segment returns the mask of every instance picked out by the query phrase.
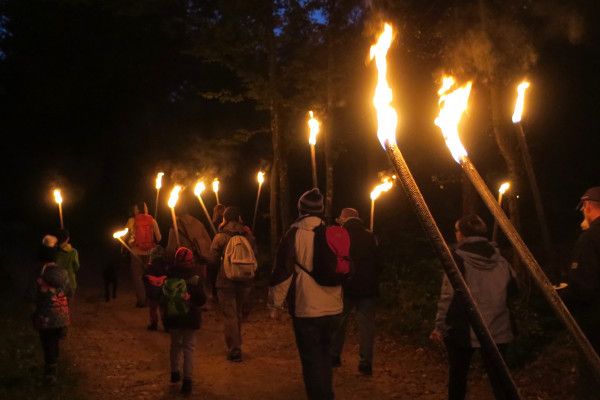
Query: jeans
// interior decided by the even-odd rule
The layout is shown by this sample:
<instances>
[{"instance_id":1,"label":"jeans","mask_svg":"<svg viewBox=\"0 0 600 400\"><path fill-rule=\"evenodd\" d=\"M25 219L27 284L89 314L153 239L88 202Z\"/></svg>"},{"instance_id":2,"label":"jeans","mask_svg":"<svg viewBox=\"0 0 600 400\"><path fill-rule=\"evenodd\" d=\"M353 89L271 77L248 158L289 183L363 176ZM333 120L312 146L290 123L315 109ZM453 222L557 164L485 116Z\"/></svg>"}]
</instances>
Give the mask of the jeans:
<instances>
[{"instance_id":1,"label":"jeans","mask_svg":"<svg viewBox=\"0 0 600 400\"><path fill-rule=\"evenodd\" d=\"M54 328L52 329L43 329L39 330L39 334L44 355L44 361L47 366L51 366L56 364L58 359L59 353L59 343L60 339L64 336L64 328Z\"/></svg>"},{"instance_id":2,"label":"jeans","mask_svg":"<svg viewBox=\"0 0 600 400\"><path fill-rule=\"evenodd\" d=\"M252 289L251 286L241 284L233 287L222 288L218 288L218 296L219 302L224 318L224 330L226 346L229 352L241 350L242 341L241 332L241 326L243 318L244 309L244 305Z\"/></svg>"},{"instance_id":3,"label":"jeans","mask_svg":"<svg viewBox=\"0 0 600 400\"><path fill-rule=\"evenodd\" d=\"M162 312L160 308L159 302L158 300L154 300L148 299L148 303L149 319L151 324L157 324L159 319L159 313L162 321Z\"/></svg>"},{"instance_id":4,"label":"jeans","mask_svg":"<svg viewBox=\"0 0 600 400\"><path fill-rule=\"evenodd\" d=\"M332 380L331 348L332 338L335 329L339 324L339 315L312 318L293 318L293 324L296 342L302 364L303 376L306 392L309 400L329 400L334 399Z\"/></svg>"},{"instance_id":5,"label":"jeans","mask_svg":"<svg viewBox=\"0 0 600 400\"><path fill-rule=\"evenodd\" d=\"M131 275L132 283L135 293L138 305L145 305L146 303L145 286L144 288L143 276L145 273L145 269L148 262L149 256L140 256L136 257L132 256L130 265L131 269Z\"/></svg>"},{"instance_id":6,"label":"jeans","mask_svg":"<svg viewBox=\"0 0 600 400\"><path fill-rule=\"evenodd\" d=\"M475 349L471 347L466 347L458 346L448 340L445 340L448 358L449 367L448 396L448 400L464 400L467 390L467 382L471 359ZM495 380L495 377L488 372L488 376L494 393L495 399L503 399L507 398L502 390L500 383ZM505 357L507 344L497 344L498 348L503 358ZM489 368L484 356L482 358L487 372Z\"/></svg>"},{"instance_id":7,"label":"jeans","mask_svg":"<svg viewBox=\"0 0 600 400\"><path fill-rule=\"evenodd\" d=\"M358 297L344 296L344 308L339 325L333 337L332 352L333 356L338 357L342 354L345 338L345 333L349 317L351 312L356 308L356 316L359 332L359 351L360 361L371 365L373 357L373 350L375 331L375 311L376 297Z\"/></svg>"},{"instance_id":8,"label":"jeans","mask_svg":"<svg viewBox=\"0 0 600 400\"><path fill-rule=\"evenodd\" d=\"M192 379L193 373L193 354L195 347L195 343L196 337L195 330L189 329L171 329L170 332L171 339L170 354L171 372L179 372L181 356L183 352L183 378Z\"/></svg>"}]
</instances>

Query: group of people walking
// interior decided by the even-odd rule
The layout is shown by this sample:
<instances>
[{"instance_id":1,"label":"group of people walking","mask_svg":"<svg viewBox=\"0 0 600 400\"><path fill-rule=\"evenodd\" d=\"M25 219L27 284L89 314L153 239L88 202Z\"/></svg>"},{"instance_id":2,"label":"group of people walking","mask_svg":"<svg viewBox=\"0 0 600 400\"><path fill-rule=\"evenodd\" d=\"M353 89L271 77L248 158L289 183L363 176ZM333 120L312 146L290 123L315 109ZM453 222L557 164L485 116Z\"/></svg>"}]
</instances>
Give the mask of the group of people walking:
<instances>
[{"instance_id":1,"label":"group of people walking","mask_svg":"<svg viewBox=\"0 0 600 400\"><path fill-rule=\"evenodd\" d=\"M333 399L333 369L341 365L346 327L350 315L355 311L359 334L358 373L368 376L373 375L373 348L375 332L375 309L382 261L375 235L366 227L355 208L343 208L333 228L324 221L324 201L319 189L315 188L301 195L297 204L298 216L279 244L270 275L268 302L271 318L278 320L282 311L289 312L300 358L305 388L309 399ZM157 222L149 215L145 204L139 203L133 209L133 214L127 223L130 235L126 238L132 250L130 266L137 307L149 307L149 330L158 330L160 320L171 338L170 355L171 383L181 382L182 394L191 394L196 330L200 329L202 309L219 307L223 318L226 360L237 363L242 362L242 323L249 314L248 303L257 269L257 247L253 233L243 222L239 208L219 205L215 210L214 224L219 228L212 240L204 225L191 215L184 202L179 208L178 233L171 228L165 249L159 243L162 238ZM487 239L487 225L478 215L468 215L457 220L455 227L456 243L453 254L495 342L502 353L514 338L507 299L516 287L514 271L495 245ZM46 235L40 254L41 268L37 281L37 305L33 324L39 330L46 364L45 373L49 381L55 381L59 342L69 321L69 304L73 299L79 265L77 252L69 243L68 233L62 230L57 237ZM589 190L582 196L580 208L584 215L584 230L578 243L569 275L569 297L581 319L582 327L597 350L600 328L596 300L600 289L600 186ZM467 379L471 357L479 344L468 322L465 307L445 276L442 285L435 326L429 338L446 345L449 367L448 399L464 399L467 391ZM497 398L502 398L502 388L492 380L492 387ZM111 297L107 289L106 301Z\"/></svg>"}]
</instances>

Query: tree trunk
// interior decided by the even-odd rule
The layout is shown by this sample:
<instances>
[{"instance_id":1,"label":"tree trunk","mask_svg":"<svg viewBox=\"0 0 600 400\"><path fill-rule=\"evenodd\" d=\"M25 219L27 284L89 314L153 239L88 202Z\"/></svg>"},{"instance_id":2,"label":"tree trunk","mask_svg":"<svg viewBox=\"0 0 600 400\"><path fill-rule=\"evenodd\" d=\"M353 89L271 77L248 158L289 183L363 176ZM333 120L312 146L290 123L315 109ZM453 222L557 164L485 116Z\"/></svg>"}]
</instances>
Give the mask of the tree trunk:
<instances>
[{"instance_id":1,"label":"tree trunk","mask_svg":"<svg viewBox=\"0 0 600 400\"><path fill-rule=\"evenodd\" d=\"M327 86L327 103L325 119L324 151L325 155L326 186L325 195L325 216L328 222L332 221L332 208L334 192L334 159L332 146L333 122L333 103L334 93L333 80L334 56L333 41L335 34L333 31L335 24L335 14L336 0L329 0L327 3L327 11L329 18L329 22L326 33L327 37L327 47L328 51L326 84Z\"/></svg>"},{"instance_id":2,"label":"tree trunk","mask_svg":"<svg viewBox=\"0 0 600 400\"><path fill-rule=\"evenodd\" d=\"M290 224L290 194L289 185L288 164L286 154L287 154L284 142L280 140L279 145L278 173L279 177L279 202L281 225L280 223L281 232L285 232L288 228ZM277 125L276 129L277 131L277 135L281 140L281 132L279 126L279 113L277 110L275 120Z\"/></svg>"},{"instance_id":3,"label":"tree trunk","mask_svg":"<svg viewBox=\"0 0 600 400\"><path fill-rule=\"evenodd\" d=\"M278 167L275 161L271 165L270 180L270 245L272 260L276 253L277 248L279 240L279 235L278 200L278 175L277 171Z\"/></svg>"}]
</instances>

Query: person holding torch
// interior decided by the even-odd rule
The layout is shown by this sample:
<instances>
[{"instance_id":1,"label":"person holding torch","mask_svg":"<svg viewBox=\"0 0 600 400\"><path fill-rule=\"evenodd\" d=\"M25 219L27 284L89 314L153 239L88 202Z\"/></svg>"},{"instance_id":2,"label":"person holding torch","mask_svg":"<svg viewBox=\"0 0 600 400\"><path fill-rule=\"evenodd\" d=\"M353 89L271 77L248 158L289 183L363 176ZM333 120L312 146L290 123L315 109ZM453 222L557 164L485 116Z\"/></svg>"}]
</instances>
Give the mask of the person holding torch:
<instances>
[{"instance_id":1,"label":"person holding torch","mask_svg":"<svg viewBox=\"0 0 600 400\"><path fill-rule=\"evenodd\" d=\"M125 240L130 246L132 255L130 265L132 281L136 297L136 307L146 307L146 302L145 289L143 279L145 272L145 268L148 263L150 254L158 242L162 239L159 227L155 219L148 213L148 209L145 202L138 202L133 205L132 210L132 215L127 222L126 227L128 230Z\"/></svg>"}]
</instances>

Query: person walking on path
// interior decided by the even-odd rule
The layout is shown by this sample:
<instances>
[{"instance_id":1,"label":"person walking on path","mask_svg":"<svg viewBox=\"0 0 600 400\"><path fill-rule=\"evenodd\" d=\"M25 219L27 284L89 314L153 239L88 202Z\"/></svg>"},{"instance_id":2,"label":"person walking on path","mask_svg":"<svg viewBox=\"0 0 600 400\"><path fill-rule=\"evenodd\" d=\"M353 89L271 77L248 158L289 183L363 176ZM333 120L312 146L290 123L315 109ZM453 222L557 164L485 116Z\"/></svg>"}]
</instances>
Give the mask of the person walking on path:
<instances>
[{"instance_id":1,"label":"person walking on path","mask_svg":"<svg viewBox=\"0 0 600 400\"><path fill-rule=\"evenodd\" d=\"M136 203L132 208L133 215L127 222L128 234L126 239L130 246L134 255L130 260L131 277L136 297L136 307L146 307L146 299L143 278L149 259L149 255L152 250L162 239L159 227L154 218L148 214L147 206L145 202Z\"/></svg>"},{"instance_id":2,"label":"person walking on path","mask_svg":"<svg viewBox=\"0 0 600 400\"><path fill-rule=\"evenodd\" d=\"M568 274L568 285L566 290L561 290L561 295L566 297L567 303L582 330L597 353L600 354L600 307L598 303L600 296L600 186L589 188L581 197L577 208L582 212L584 220L581 224L582 231L575 245L573 257ZM578 387L580 391L578 398L587 399L596 397L600 388L600 384L586 365L584 361L580 361Z\"/></svg>"},{"instance_id":3,"label":"person walking on path","mask_svg":"<svg viewBox=\"0 0 600 400\"><path fill-rule=\"evenodd\" d=\"M500 254L498 250L486 239L487 227L484 221L477 215L468 215L456 221L455 232L457 243L453 253L454 258L461 271L488 328L501 353L505 353L507 344L514 340L507 303L508 294L516 287L510 264ZM481 347L468 323L466 311L458 296L456 296L447 276L444 276L434 329L429 338L438 343L444 343L447 351L449 367L448 400L462 400L466 397L468 373L472 356L475 349ZM493 381L493 375L488 374L496 399L504 398L498 382Z\"/></svg>"},{"instance_id":4,"label":"person walking on path","mask_svg":"<svg viewBox=\"0 0 600 400\"><path fill-rule=\"evenodd\" d=\"M56 263L66 271L68 277L70 290L70 299L72 300L75 294L77 287L77 275L80 268L79 255L77 250L71 244L69 231L65 229L58 230L57 240L58 238L57 246Z\"/></svg>"},{"instance_id":5,"label":"person walking on path","mask_svg":"<svg viewBox=\"0 0 600 400\"><path fill-rule=\"evenodd\" d=\"M182 354L183 356L183 379L181 389L181 393L185 395L191 394L192 388L193 366L193 353L195 349L196 332L201 326L201 307L206 299L202 290L200 277L194 273L194 267L193 255L190 249L181 246L175 254L173 267L169 269L162 293L161 302L163 309L164 325L169 331L171 340L170 347L170 357L171 383L178 383L182 378L180 366Z\"/></svg>"},{"instance_id":6,"label":"person walking on path","mask_svg":"<svg viewBox=\"0 0 600 400\"><path fill-rule=\"evenodd\" d=\"M70 324L68 297L70 291L68 274L64 269L55 263L56 255L56 248L44 246L40 254L40 259L42 266L40 273L36 280L35 307L32 317L34 328L39 331L39 335L44 355L44 376L46 384L53 385L57 380L57 365L59 354L59 341L66 336L66 327Z\"/></svg>"},{"instance_id":7,"label":"person walking on path","mask_svg":"<svg viewBox=\"0 0 600 400\"><path fill-rule=\"evenodd\" d=\"M157 245L150 254L149 258L150 258L148 267L144 276L144 281L149 314L149 324L146 328L151 331L155 331L158 329L159 315L159 303L164 284L167 277L167 263L165 255L165 250L162 246ZM161 318L164 327L164 318L161 313Z\"/></svg>"},{"instance_id":8,"label":"person walking on path","mask_svg":"<svg viewBox=\"0 0 600 400\"><path fill-rule=\"evenodd\" d=\"M227 207L223 216L223 221L219 227L217 235L213 239L210 250L209 263L218 263L219 267L215 286L217 290L219 304L224 317L224 332L227 351L227 360L234 362L242 362L242 336L241 327L244 316L245 305L252 290L253 284L253 279L237 281L228 278L224 269L223 260L224 254L228 244L233 237L240 236L244 237L252 248L253 254L257 253L255 240L252 234L242 223L240 210L236 207Z\"/></svg>"},{"instance_id":9,"label":"person walking on path","mask_svg":"<svg viewBox=\"0 0 600 400\"><path fill-rule=\"evenodd\" d=\"M343 310L342 286L320 286L309 273L315 268L313 264L315 229L324 225L323 217L324 207L322 193L316 188L306 192L299 198L298 205L299 217L292 225L281 241L278 248L269 290L269 303L272 318L277 319L287 298L288 311L292 317L297 346L302 366L304 385L309 400L329 400L334 398L332 379L331 347L333 334L339 323L339 318Z\"/></svg>"},{"instance_id":10,"label":"person walking on path","mask_svg":"<svg viewBox=\"0 0 600 400\"><path fill-rule=\"evenodd\" d=\"M379 293L378 276L381 268L376 239L373 233L367 230L356 209L350 208L344 208L336 221L348 231L350 238L350 259L352 260L353 270L350 277L343 282L344 310L338 327L334 336L332 348L332 363L335 368L341 365L341 356L343 348L347 323L351 312L355 309L359 332L359 354L360 360L358 366L359 372L364 375L372 375L373 350L375 331L375 311L376 301Z\"/></svg>"}]
</instances>

